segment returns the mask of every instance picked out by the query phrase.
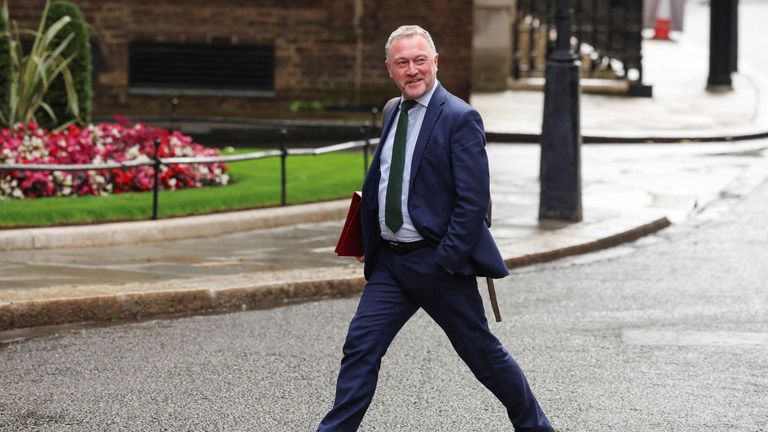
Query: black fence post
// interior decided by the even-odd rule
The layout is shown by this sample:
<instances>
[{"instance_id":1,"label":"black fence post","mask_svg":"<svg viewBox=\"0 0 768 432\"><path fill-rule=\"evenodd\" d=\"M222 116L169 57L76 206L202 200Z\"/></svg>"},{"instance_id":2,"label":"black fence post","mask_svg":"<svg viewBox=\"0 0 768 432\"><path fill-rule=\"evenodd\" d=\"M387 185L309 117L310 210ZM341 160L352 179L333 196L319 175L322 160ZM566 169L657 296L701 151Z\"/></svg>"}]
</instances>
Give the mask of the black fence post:
<instances>
[{"instance_id":1,"label":"black fence post","mask_svg":"<svg viewBox=\"0 0 768 432\"><path fill-rule=\"evenodd\" d=\"M281 206L286 206L287 202L287 194L286 161L288 154L285 141L286 141L287 130L283 128L280 133L280 148L281 170Z\"/></svg>"},{"instance_id":2,"label":"black fence post","mask_svg":"<svg viewBox=\"0 0 768 432\"><path fill-rule=\"evenodd\" d=\"M370 142L370 130L374 128L367 120L361 125L360 130L364 144L363 147L363 176L367 175L368 159L368 154Z\"/></svg>"},{"instance_id":3,"label":"black fence post","mask_svg":"<svg viewBox=\"0 0 768 432\"><path fill-rule=\"evenodd\" d=\"M369 157L372 143L371 141L377 137L381 135L381 130L383 127L383 123L381 128L378 127L378 118L379 108L374 106L371 110L371 121L370 125L369 134L365 141L364 150L364 176L367 175L368 168L369 164ZM382 117L382 123L384 120Z\"/></svg>"},{"instance_id":4,"label":"black fence post","mask_svg":"<svg viewBox=\"0 0 768 432\"><path fill-rule=\"evenodd\" d=\"M379 110L378 107L373 107L371 110L371 133L372 135L376 133L377 129L377 123Z\"/></svg>"},{"instance_id":5,"label":"black fence post","mask_svg":"<svg viewBox=\"0 0 768 432\"><path fill-rule=\"evenodd\" d=\"M171 131L177 130L176 115L177 106L179 102L178 98L174 96L175 97L172 97L170 102L171 108L170 106L171 112L171 119L170 117L171 122L170 127Z\"/></svg>"},{"instance_id":6,"label":"black fence post","mask_svg":"<svg viewBox=\"0 0 768 432\"><path fill-rule=\"evenodd\" d=\"M157 220L158 216L158 201L159 179L160 166L161 164L159 156L159 150L160 140L155 138L154 143L154 165L153 163L154 171L153 198L152 216L152 220Z\"/></svg>"}]
</instances>

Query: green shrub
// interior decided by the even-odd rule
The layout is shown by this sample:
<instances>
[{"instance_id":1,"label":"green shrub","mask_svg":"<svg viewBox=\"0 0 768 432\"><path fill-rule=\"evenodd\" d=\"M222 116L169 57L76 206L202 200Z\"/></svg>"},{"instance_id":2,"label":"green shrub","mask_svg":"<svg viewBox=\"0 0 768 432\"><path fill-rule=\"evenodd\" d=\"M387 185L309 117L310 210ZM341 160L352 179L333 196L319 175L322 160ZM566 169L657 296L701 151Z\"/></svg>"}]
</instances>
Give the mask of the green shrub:
<instances>
[{"instance_id":1,"label":"green shrub","mask_svg":"<svg viewBox=\"0 0 768 432\"><path fill-rule=\"evenodd\" d=\"M7 118L10 110L11 78L11 69L12 65L11 56L11 42L9 28L7 4L4 4L0 13L0 113L2 117Z\"/></svg>"},{"instance_id":2,"label":"green shrub","mask_svg":"<svg viewBox=\"0 0 768 432\"><path fill-rule=\"evenodd\" d=\"M51 3L43 28L47 31L51 26L63 17L68 16L72 20L59 31L53 39L52 45L57 46L65 40L70 34L74 35L71 41L61 53L64 58L73 57L68 67L73 79L74 86L78 101L79 117L71 111L68 100L67 91L63 76L57 77L51 84L43 99L55 114L55 121L45 112L41 110L36 113L37 120L41 126L51 129L73 121L83 124L89 123L91 118L92 100L92 64L90 42L86 23L77 5L68 1L57 0Z\"/></svg>"}]
</instances>

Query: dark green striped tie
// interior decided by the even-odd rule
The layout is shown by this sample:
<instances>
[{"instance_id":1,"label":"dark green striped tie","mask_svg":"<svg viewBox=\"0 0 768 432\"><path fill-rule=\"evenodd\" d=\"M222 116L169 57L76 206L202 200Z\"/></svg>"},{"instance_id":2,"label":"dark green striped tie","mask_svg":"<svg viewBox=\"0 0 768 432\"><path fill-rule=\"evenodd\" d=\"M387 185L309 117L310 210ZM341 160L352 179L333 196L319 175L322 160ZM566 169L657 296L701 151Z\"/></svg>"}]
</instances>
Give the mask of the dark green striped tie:
<instances>
[{"instance_id":1,"label":"dark green striped tie","mask_svg":"<svg viewBox=\"0 0 768 432\"><path fill-rule=\"evenodd\" d=\"M408 110L417 103L413 100L404 100L402 104L393 143L392 154L386 195L385 214L385 224L394 233L398 231L403 223L403 219L401 205L403 176L405 160L408 123Z\"/></svg>"}]
</instances>

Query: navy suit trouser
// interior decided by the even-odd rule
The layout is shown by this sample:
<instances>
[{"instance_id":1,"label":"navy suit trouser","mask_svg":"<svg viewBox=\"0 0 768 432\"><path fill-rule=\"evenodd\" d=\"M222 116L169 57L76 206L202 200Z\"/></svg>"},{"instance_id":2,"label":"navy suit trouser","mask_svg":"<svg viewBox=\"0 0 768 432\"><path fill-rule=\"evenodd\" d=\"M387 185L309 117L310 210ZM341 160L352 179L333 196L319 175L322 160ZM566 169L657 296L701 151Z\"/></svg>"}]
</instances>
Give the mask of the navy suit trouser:
<instances>
[{"instance_id":1,"label":"navy suit trouser","mask_svg":"<svg viewBox=\"0 0 768 432\"><path fill-rule=\"evenodd\" d=\"M533 394L521 369L489 329L475 276L450 275L434 259L434 249L424 248L404 254L398 254L384 247L379 254L379 260L362 294L357 311L350 324L343 352L334 405L319 426L318 432L356 432L373 397L376 388L381 360L394 337L414 313L421 307L444 330L455 350L481 383L489 389L503 404L516 431L552 431L551 426Z\"/></svg>"}]
</instances>

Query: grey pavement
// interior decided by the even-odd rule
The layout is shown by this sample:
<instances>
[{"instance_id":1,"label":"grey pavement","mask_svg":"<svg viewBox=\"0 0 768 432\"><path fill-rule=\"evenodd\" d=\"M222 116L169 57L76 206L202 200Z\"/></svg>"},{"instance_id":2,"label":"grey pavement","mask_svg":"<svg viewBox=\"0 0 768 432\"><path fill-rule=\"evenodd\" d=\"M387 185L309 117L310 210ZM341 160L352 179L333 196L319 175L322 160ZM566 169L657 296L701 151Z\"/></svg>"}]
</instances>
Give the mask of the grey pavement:
<instances>
[{"instance_id":1,"label":"grey pavement","mask_svg":"<svg viewBox=\"0 0 768 432\"><path fill-rule=\"evenodd\" d=\"M706 93L706 6L701 2L689 2L685 32L678 42L644 42L646 81L654 85L656 95L653 99L582 95L582 133L617 138L721 139L719 143L664 145L584 145L583 150L584 221L576 224L538 222L538 148L534 145L489 144L494 205L494 235L510 268L609 247L635 239L681 221L716 201L746 194L766 177L765 140L730 142L726 141L768 133L766 68L768 61L764 50L757 50L755 38L741 38L750 49L741 51L740 72L734 75L735 91L727 94ZM363 283L359 265L331 254L346 207L346 199L335 202L147 222L0 231L0 330L81 321L141 318L150 316L259 308L312 299L349 295L359 292ZM473 96L471 101L483 115L491 136L539 133L542 110L540 93L519 91ZM743 1L741 31L762 35L761 20L768 17L768 7L760 2Z\"/></svg>"}]
</instances>

